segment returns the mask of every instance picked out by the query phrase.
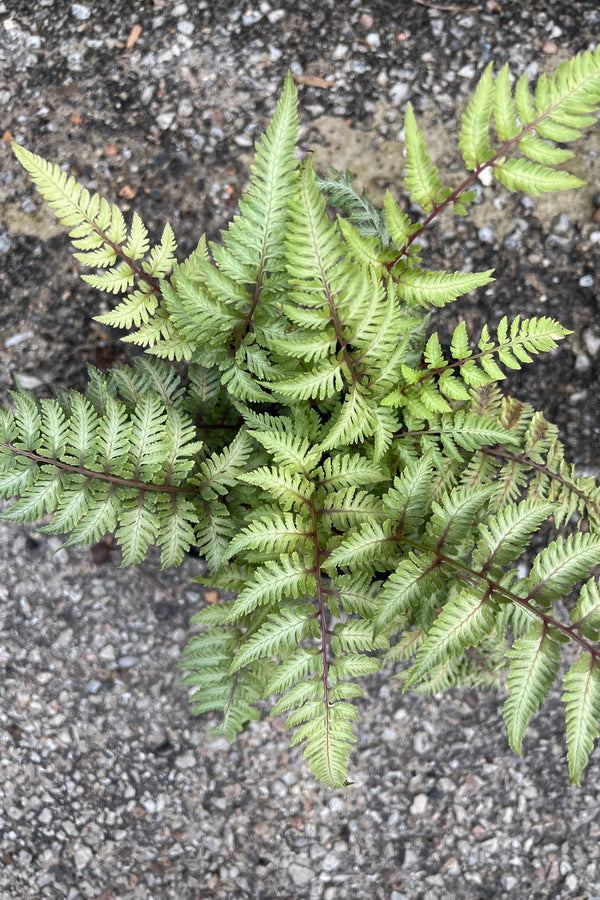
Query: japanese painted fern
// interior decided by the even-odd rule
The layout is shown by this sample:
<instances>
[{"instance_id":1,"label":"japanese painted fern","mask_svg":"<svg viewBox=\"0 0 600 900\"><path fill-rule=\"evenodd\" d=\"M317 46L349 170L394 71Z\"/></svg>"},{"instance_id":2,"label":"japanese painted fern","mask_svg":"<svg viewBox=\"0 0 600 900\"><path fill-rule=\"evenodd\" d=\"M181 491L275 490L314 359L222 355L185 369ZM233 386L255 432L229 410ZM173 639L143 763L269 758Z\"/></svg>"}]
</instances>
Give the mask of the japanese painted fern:
<instances>
[{"instance_id":1,"label":"japanese painted fern","mask_svg":"<svg viewBox=\"0 0 600 900\"><path fill-rule=\"evenodd\" d=\"M435 272L423 266L417 241L445 206L466 214L474 181L486 168L510 190L551 191L577 187L581 182L559 166L573 154L563 146L595 122L600 101L600 50L578 56L539 81L532 97L526 75L511 89L508 69L484 72L463 119L459 143L468 174L458 188L444 187L409 105L406 117L406 188L424 215L414 222L388 192L382 210L354 192L349 174L316 178L311 159L296 163L297 97L291 77L257 152L250 185L221 243L208 246L203 237L190 257L178 265L170 226L154 248L138 215L128 229L119 210L89 193L64 172L17 145L15 153L70 234L78 260L96 270L86 281L120 299L112 311L97 318L146 351L135 363L104 374L90 368L88 396L73 392L40 401L18 388L0 418L0 490L13 503L5 517L21 523L45 517L44 530L69 534L68 544L88 544L113 531L127 565L135 564L157 543L164 567L177 565L189 548L197 548L209 564L207 582L237 596L203 608L193 620L201 628L183 653L195 713L218 711L228 738L259 716L260 701L277 695L272 714L284 713L316 776L332 788L345 784L361 679L383 666L399 666L404 687L432 693L456 685L499 685L507 672L508 698L504 708L510 744L519 753L525 729L556 679L563 650L569 667L563 680L570 778L577 783L598 732L600 703L600 587L593 573L600 562L600 491L592 479L579 477L564 459L556 429L526 403L502 395L498 385L507 369L518 369L538 353L552 350L568 331L550 318L502 320L496 332L470 336L463 321L445 350L430 323L430 313L492 280L492 273ZM532 538L549 520L559 532L523 574ZM342 211L335 220L327 212L326 199Z\"/></svg>"}]
</instances>

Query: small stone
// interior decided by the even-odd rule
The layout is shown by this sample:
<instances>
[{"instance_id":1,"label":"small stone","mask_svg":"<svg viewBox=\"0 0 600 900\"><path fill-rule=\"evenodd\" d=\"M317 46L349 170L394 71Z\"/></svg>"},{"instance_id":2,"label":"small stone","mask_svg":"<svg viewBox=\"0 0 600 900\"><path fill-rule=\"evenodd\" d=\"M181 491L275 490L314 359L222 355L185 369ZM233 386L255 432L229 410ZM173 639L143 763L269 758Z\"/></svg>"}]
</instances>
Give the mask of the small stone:
<instances>
[{"instance_id":1,"label":"small stone","mask_svg":"<svg viewBox=\"0 0 600 900\"><path fill-rule=\"evenodd\" d=\"M588 392L586 388L584 390L572 393L570 396L570 402L572 405L580 403L586 401L588 396Z\"/></svg>"},{"instance_id":2,"label":"small stone","mask_svg":"<svg viewBox=\"0 0 600 900\"><path fill-rule=\"evenodd\" d=\"M175 762L176 768L183 770L193 768L196 764L196 759L194 755L191 751L186 751L176 757Z\"/></svg>"},{"instance_id":3,"label":"small stone","mask_svg":"<svg viewBox=\"0 0 600 900\"><path fill-rule=\"evenodd\" d=\"M262 17L262 13L258 10L249 10L244 14L242 16L242 24L247 27L253 25L259 21Z\"/></svg>"},{"instance_id":4,"label":"small stone","mask_svg":"<svg viewBox=\"0 0 600 900\"><path fill-rule=\"evenodd\" d=\"M30 331L26 331L17 333L11 336L4 341L5 349L19 344L34 337L34 333Z\"/></svg>"},{"instance_id":5,"label":"small stone","mask_svg":"<svg viewBox=\"0 0 600 900\"><path fill-rule=\"evenodd\" d=\"M456 786L452 780L446 777L442 777L439 781L438 786L441 791L445 793L452 793L456 790Z\"/></svg>"},{"instance_id":6,"label":"small stone","mask_svg":"<svg viewBox=\"0 0 600 900\"><path fill-rule=\"evenodd\" d=\"M333 871L339 867L341 861L335 853L331 852L326 854L320 864L321 868L325 871Z\"/></svg>"},{"instance_id":7,"label":"small stone","mask_svg":"<svg viewBox=\"0 0 600 900\"><path fill-rule=\"evenodd\" d=\"M159 114L156 118L156 122L158 126L161 130L165 131L169 129L173 123L175 116L175 112L167 112Z\"/></svg>"},{"instance_id":8,"label":"small stone","mask_svg":"<svg viewBox=\"0 0 600 900\"><path fill-rule=\"evenodd\" d=\"M186 36L190 36L193 32L195 27L193 22L186 20L180 20L177 25L177 31L181 34Z\"/></svg>"},{"instance_id":9,"label":"small stone","mask_svg":"<svg viewBox=\"0 0 600 900\"><path fill-rule=\"evenodd\" d=\"M460 867L458 861L456 857L449 857L443 864L443 869L450 873L455 875L460 873Z\"/></svg>"},{"instance_id":10,"label":"small stone","mask_svg":"<svg viewBox=\"0 0 600 900\"><path fill-rule=\"evenodd\" d=\"M550 40L545 42L542 48L543 52L550 55L558 53L558 45L553 41Z\"/></svg>"},{"instance_id":11,"label":"small stone","mask_svg":"<svg viewBox=\"0 0 600 900\"><path fill-rule=\"evenodd\" d=\"M313 881L313 873L311 869L307 867L296 863L292 863L286 868L292 880L296 886L301 886L309 884Z\"/></svg>"},{"instance_id":12,"label":"small stone","mask_svg":"<svg viewBox=\"0 0 600 900\"><path fill-rule=\"evenodd\" d=\"M582 287L593 287L594 283L594 278L592 274L588 274L583 276L579 279L579 285Z\"/></svg>"},{"instance_id":13,"label":"small stone","mask_svg":"<svg viewBox=\"0 0 600 900\"><path fill-rule=\"evenodd\" d=\"M79 870L83 870L88 865L92 858L93 854L92 850L85 845L81 845L75 852L74 857L75 865Z\"/></svg>"},{"instance_id":14,"label":"small stone","mask_svg":"<svg viewBox=\"0 0 600 900\"><path fill-rule=\"evenodd\" d=\"M428 799L427 795L423 793L419 793L414 796L410 809L410 813L416 816L421 815L424 813L428 803Z\"/></svg>"},{"instance_id":15,"label":"small stone","mask_svg":"<svg viewBox=\"0 0 600 900\"><path fill-rule=\"evenodd\" d=\"M91 11L90 8L84 5L76 3L71 4L71 10L73 17L81 21L89 19L91 15Z\"/></svg>"},{"instance_id":16,"label":"small stone","mask_svg":"<svg viewBox=\"0 0 600 900\"><path fill-rule=\"evenodd\" d=\"M413 739L413 748L417 754L421 755L427 751L430 745L430 741L429 737L425 731L419 731L414 734Z\"/></svg>"},{"instance_id":17,"label":"small stone","mask_svg":"<svg viewBox=\"0 0 600 900\"><path fill-rule=\"evenodd\" d=\"M18 385L26 390L35 390L42 385L42 380L36 376L23 373L15 373L15 380L20 384Z\"/></svg>"},{"instance_id":18,"label":"small stone","mask_svg":"<svg viewBox=\"0 0 600 900\"><path fill-rule=\"evenodd\" d=\"M374 50L379 49L381 43L380 34L372 32L367 34L365 40L370 49Z\"/></svg>"},{"instance_id":19,"label":"small stone","mask_svg":"<svg viewBox=\"0 0 600 900\"><path fill-rule=\"evenodd\" d=\"M131 656L123 656L118 658L117 663L119 668L126 669L134 667L137 663L137 657Z\"/></svg>"},{"instance_id":20,"label":"small stone","mask_svg":"<svg viewBox=\"0 0 600 900\"><path fill-rule=\"evenodd\" d=\"M8 253L11 246L11 242L10 237L7 232L2 232L0 235L0 253Z\"/></svg>"},{"instance_id":21,"label":"small stone","mask_svg":"<svg viewBox=\"0 0 600 900\"><path fill-rule=\"evenodd\" d=\"M591 361L585 353L582 353L577 356L575 363L575 370L579 372L584 372L588 371L591 367Z\"/></svg>"},{"instance_id":22,"label":"small stone","mask_svg":"<svg viewBox=\"0 0 600 900\"><path fill-rule=\"evenodd\" d=\"M44 807L39 814L38 819L41 824L47 826L51 824L53 817L52 812L48 807Z\"/></svg>"},{"instance_id":23,"label":"small stone","mask_svg":"<svg viewBox=\"0 0 600 900\"><path fill-rule=\"evenodd\" d=\"M568 215L563 211L558 217L553 229L556 234L563 235L567 234L571 227L571 223Z\"/></svg>"},{"instance_id":24,"label":"small stone","mask_svg":"<svg viewBox=\"0 0 600 900\"><path fill-rule=\"evenodd\" d=\"M393 105L399 105L406 97L409 92L409 85L403 82L398 82L392 86L389 92L390 100Z\"/></svg>"},{"instance_id":25,"label":"small stone","mask_svg":"<svg viewBox=\"0 0 600 900\"><path fill-rule=\"evenodd\" d=\"M193 111L193 104L189 98L182 98L178 105L177 111L177 115L182 118L187 118L192 115Z\"/></svg>"},{"instance_id":26,"label":"small stone","mask_svg":"<svg viewBox=\"0 0 600 900\"><path fill-rule=\"evenodd\" d=\"M595 334L590 329L584 333L583 338L585 347L590 356L595 359L600 356L600 336Z\"/></svg>"},{"instance_id":27,"label":"small stone","mask_svg":"<svg viewBox=\"0 0 600 900\"><path fill-rule=\"evenodd\" d=\"M458 71L458 75L463 78L472 78L475 74L475 69L473 64L469 63L462 67Z\"/></svg>"},{"instance_id":28,"label":"small stone","mask_svg":"<svg viewBox=\"0 0 600 900\"><path fill-rule=\"evenodd\" d=\"M485 226L478 230L478 237L483 243L494 244L494 233L493 229L488 226Z\"/></svg>"},{"instance_id":29,"label":"small stone","mask_svg":"<svg viewBox=\"0 0 600 900\"><path fill-rule=\"evenodd\" d=\"M98 653L99 658L105 661L113 661L115 658L115 650L113 644L108 644L102 647Z\"/></svg>"}]
</instances>

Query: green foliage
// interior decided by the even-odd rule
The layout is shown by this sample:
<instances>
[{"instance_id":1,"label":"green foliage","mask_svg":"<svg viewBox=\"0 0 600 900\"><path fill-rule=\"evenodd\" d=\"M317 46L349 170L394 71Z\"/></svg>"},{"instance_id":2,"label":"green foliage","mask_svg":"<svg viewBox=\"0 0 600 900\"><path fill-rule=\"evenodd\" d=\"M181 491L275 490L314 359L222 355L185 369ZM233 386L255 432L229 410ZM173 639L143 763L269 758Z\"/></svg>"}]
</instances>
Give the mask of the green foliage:
<instances>
[{"instance_id":1,"label":"green foliage","mask_svg":"<svg viewBox=\"0 0 600 900\"><path fill-rule=\"evenodd\" d=\"M557 678L564 646L575 656L564 680L569 771L578 783L598 732L600 709L600 588L593 571L600 563L600 489L565 462L557 430L527 404L502 394L497 384L540 352L552 351L569 332L551 318L502 320L493 336L487 326L475 339L460 322L446 350L430 321L435 310L492 281L492 273L436 272L422 266L417 236L448 205L465 215L475 179L487 168L510 190L545 191L575 187L580 183L559 166L573 154L562 146L595 122L600 100L600 50L563 63L552 76L540 78L533 97L524 75L512 91L508 69L486 69L463 118L459 146L469 173L458 187L443 186L410 105L406 117L406 190L425 218L414 221L388 191L382 210L354 190L350 173L316 176L310 159L296 163L297 98L291 77L256 154L250 185L221 243L208 246L203 237L190 257L178 265L170 227L153 248L137 214L128 229L119 210L80 187L71 176L18 146L14 151L69 232L79 261L101 271L84 277L98 289L124 297L99 321L123 330L146 354L104 376L91 368L87 396L73 392L39 402L26 391L14 390L12 408L0 410L0 493L13 502L4 516L19 523L43 518L45 530L69 535L68 544L86 544L114 531L126 564L135 564L157 543L164 566L177 565L190 547L205 556L211 572L203 581L236 594L200 611L182 661L195 713L219 712L222 730L230 739L259 714L260 703L277 695L272 714L284 713L316 776L330 787L345 785L361 689L356 681L385 665L398 667L404 687L432 694L459 685L509 687L504 709L510 744L519 753L527 726ZM539 531L550 524L560 531L536 556L530 546ZM332 218L326 200L341 211Z\"/></svg>"}]
</instances>

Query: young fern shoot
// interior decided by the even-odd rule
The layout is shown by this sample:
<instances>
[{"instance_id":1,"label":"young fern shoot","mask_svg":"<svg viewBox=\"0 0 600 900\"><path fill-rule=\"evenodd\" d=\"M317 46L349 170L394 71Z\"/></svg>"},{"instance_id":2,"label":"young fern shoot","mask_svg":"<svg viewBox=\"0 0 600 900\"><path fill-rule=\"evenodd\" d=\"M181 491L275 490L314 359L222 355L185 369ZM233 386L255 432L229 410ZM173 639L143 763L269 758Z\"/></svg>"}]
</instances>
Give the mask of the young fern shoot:
<instances>
[{"instance_id":1,"label":"young fern shoot","mask_svg":"<svg viewBox=\"0 0 600 900\"><path fill-rule=\"evenodd\" d=\"M502 319L495 333L469 334L464 321L455 328L448 353L432 326L437 309L492 281L492 272L438 272L423 266L418 235L448 207L467 215L476 179L487 169L509 190L536 194L579 187L580 181L562 168L583 129L596 124L600 100L599 49L564 62L531 93L526 74L512 88L508 69L485 69L464 116L458 142L467 173L458 187L444 186L409 104L406 115L406 189L424 215L415 222L388 191L382 210L354 191L350 173L316 176L310 158L297 163L297 91L289 75L272 121L257 147L250 185L219 245L201 238L195 251L180 264L169 225L153 249L139 215L128 229L120 212L50 163L15 145L15 153L70 234L79 261L99 271L84 277L99 290L121 296L113 310L98 317L145 351L134 363L103 374L90 367L87 397L75 392L41 402L19 388L0 416L0 493L13 502L5 517L21 523L51 516L43 530L68 534L68 544L88 544L113 531L126 565L136 564L157 543L163 566L176 566L191 547L206 558L210 575L198 580L236 595L203 608L192 621L201 628L182 654L194 712L220 714L220 729L231 739L259 714L262 701L276 697L271 714L284 714L316 777L331 788L346 785L362 679L385 665L405 688L431 693L462 685L509 688L504 710L510 745L519 753L528 724L556 681L563 648L570 645L576 655L563 680L569 777L578 784L597 735L600 715L600 587L593 571L600 565L600 489L592 477L580 477L565 459L556 428L527 403L502 394L499 385L509 371L554 348L569 332L551 317ZM550 521L559 531L527 568L533 538ZM341 212L332 220L327 199Z\"/></svg>"}]
</instances>

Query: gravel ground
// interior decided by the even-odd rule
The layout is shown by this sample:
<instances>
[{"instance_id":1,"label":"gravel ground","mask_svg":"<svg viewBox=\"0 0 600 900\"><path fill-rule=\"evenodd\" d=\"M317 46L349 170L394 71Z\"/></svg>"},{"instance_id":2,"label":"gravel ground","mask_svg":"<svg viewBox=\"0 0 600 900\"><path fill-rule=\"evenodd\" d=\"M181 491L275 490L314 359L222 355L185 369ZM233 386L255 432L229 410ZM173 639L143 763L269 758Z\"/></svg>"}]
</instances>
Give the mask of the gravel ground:
<instances>
[{"instance_id":1,"label":"gravel ground","mask_svg":"<svg viewBox=\"0 0 600 900\"><path fill-rule=\"evenodd\" d=\"M128 571L85 550L67 550L31 528L0 527L0 720L3 748L0 782L0 898L128 900L135 898L336 898L410 900L533 898L600 900L600 753L596 751L580 788L568 787L558 690L528 731L523 760L509 751L501 718L502 696L460 692L434 700L403 695L382 677L367 682L350 788L334 793L316 786L277 720L253 724L232 747L210 736L209 722L191 718L175 666L204 591L188 581L202 566L191 558L179 571L158 573L154 560ZM247 177L251 145L271 115L288 67L300 82L303 142L316 150L320 165L350 166L375 198L399 184L403 114L409 98L433 139L435 156L450 177L457 160L450 137L481 69L490 60L536 73L597 42L600 24L597 0L463 1L444 11L422 0L383 2L220 2L0 0L0 133L70 167L87 186L139 213L157 235L168 216L185 254L204 230L213 238L232 214ZM535 202L485 187L471 218L431 231L428 261L431 265L498 269L499 281L481 296L467 298L446 316L445 328L464 316L472 326L517 313L558 316L574 333L561 349L513 379L511 388L541 408L560 425L570 454L582 470L598 471L600 364L600 138L598 132L581 143L577 164L589 183L579 194ZM4 398L14 374L40 394L51 394L60 383L81 387L87 361L107 365L124 354L116 339L89 320L105 303L82 283L64 238L4 147L0 186L0 392Z\"/></svg>"}]
</instances>

